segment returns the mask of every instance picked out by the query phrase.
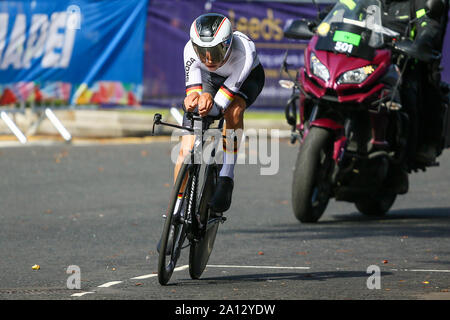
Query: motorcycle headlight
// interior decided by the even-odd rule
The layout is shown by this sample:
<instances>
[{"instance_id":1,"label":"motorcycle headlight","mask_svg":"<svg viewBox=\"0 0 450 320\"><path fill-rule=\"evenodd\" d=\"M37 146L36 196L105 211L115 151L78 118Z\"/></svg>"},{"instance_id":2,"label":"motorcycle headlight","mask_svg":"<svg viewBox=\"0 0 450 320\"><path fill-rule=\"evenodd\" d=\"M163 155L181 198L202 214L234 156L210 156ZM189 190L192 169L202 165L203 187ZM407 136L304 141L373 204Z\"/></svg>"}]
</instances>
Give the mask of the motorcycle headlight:
<instances>
[{"instance_id":1,"label":"motorcycle headlight","mask_svg":"<svg viewBox=\"0 0 450 320\"><path fill-rule=\"evenodd\" d=\"M314 53L311 53L310 60L310 67L312 74L313 74L321 79L326 82L329 80L330 75L328 70L320 61L315 55Z\"/></svg>"},{"instance_id":2,"label":"motorcycle headlight","mask_svg":"<svg viewBox=\"0 0 450 320\"><path fill-rule=\"evenodd\" d=\"M337 84L357 84L361 83L366 80L368 76L374 72L376 68L377 67L372 65L369 65L356 69L348 71L342 74L337 81Z\"/></svg>"}]
</instances>

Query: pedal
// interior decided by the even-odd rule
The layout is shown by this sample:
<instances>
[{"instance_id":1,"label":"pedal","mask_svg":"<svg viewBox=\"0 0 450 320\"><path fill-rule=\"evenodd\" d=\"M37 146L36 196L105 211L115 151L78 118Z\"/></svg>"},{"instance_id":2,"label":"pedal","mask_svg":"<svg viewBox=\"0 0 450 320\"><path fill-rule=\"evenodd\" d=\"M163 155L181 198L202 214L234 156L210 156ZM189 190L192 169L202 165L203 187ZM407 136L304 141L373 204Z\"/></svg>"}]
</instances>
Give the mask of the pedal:
<instances>
[{"instance_id":1,"label":"pedal","mask_svg":"<svg viewBox=\"0 0 450 320\"><path fill-rule=\"evenodd\" d=\"M208 220L208 224L216 223L217 222L224 223L227 219L226 217L222 216L214 216L216 217L212 217Z\"/></svg>"}]
</instances>

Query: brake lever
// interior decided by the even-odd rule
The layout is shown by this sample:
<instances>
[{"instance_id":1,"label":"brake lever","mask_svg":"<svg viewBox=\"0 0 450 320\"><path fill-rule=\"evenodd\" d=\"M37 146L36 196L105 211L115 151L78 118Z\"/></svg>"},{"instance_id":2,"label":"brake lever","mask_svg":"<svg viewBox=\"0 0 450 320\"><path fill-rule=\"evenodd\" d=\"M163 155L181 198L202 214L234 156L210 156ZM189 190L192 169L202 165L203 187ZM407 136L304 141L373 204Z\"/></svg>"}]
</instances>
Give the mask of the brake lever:
<instances>
[{"instance_id":1,"label":"brake lever","mask_svg":"<svg viewBox=\"0 0 450 320\"><path fill-rule=\"evenodd\" d=\"M154 133L155 129L155 125L157 125L161 124L162 115L158 113L157 112L154 116L153 122L152 133L151 135L153 136L155 135Z\"/></svg>"},{"instance_id":2,"label":"brake lever","mask_svg":"<svg viewBox=\"0 0 450 320\"><path fill-rule=\"evenodd\" d=\"M179 126L181 125L177 125L170 123L164 122L160 119L162 119L162 115L157 113L154 116L152 131L152 137L154 134L155 125L163 125L175 128L177 129L186 130L190 132L194 132L194 129L189 127Z\"/></svg>"}]
</instances>

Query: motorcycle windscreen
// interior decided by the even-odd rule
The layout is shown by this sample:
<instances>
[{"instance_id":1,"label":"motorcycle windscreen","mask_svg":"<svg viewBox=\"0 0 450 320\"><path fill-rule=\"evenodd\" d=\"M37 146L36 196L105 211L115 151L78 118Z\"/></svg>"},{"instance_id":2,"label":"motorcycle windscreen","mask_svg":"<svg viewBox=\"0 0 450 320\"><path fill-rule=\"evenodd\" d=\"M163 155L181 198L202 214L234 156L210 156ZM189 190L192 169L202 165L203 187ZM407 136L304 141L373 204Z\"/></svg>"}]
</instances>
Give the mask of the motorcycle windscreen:
<instances>
[{"instance_id":1,"label":"motorcycle windscreen","mask_svg":"<svg viewBox=\"0 0 450 320\"><path fill-rule=\"evenodd\" d=\"M375 48L369 46L369 40L371 35L368 29L355 25L340 22L338 23L332 23L329 30L325 36L319 36L315 49L318 50L328 51L345 54L370 61L375 57Z\"/></svg>"}]
</instances>

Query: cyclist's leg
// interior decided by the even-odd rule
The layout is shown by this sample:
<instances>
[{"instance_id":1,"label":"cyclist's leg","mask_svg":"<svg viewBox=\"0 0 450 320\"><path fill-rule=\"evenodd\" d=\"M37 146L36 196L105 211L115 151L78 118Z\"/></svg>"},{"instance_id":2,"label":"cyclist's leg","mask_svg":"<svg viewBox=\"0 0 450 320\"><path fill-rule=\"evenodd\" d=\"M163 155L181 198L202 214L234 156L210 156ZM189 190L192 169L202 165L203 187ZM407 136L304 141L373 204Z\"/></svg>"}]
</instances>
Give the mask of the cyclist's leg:
<instances>
[{"instance_id":1,"label":"cyclist's leg","mask_svg":"<svg viewBox=\"0 0 450 320\"><path fill-rule=\"evenodd\" d=\"M176 180L180 169L183 163L185 158L190 155L190 151L193 147L194 143L194 135L183 135L181 138L181 145L180 149L174 169L174 184ZM182 190L184 190L184 186L185 182L183 184Z\"/></svg>"},{"instance_id":2,"label":"cyclist's leg","mask_svg":"<svg viewBox=\"0 0 450 320\"><path fill-rule=\"evenodd\" d=\"M246 109L252 105L262 91L265 81L265 75L262 65L259 65L253 69L248 78L245 80L236 96L229 106L225 111L224 116L225 120L224 133L225 138L224 147L227 146L227 152L223 153L227 160L224 159L224 164L220 173L220 176L226 176L232 179L234 178L234 165L236 161L239 148L242 139L244 124L244 113Z\"/></svg>"},{"instance_id":3,"label":"cyclist's leg","mask_svg":"<svg viewBox=\"0 0 450 320\"><path fill-rule=\"evenodd\" d=\"M179 153L174 168L174 183L175 183L182 165L183 165L185 158L190 156L190 151L193 147L194 143L194 135L183 135L181 138L181 145ZM187 174L179 190L177 202L175 206L175 211L174 209L175 214L178 214L182 200L182 196L184 192L188 177Z\"/></svg>"},{"instance_id":4,"label":"cyclist's leg","mask_svg":"<svg viewBox=\"0 0 450 320\"><path fill-rule=\"evenodd\" d=\"M232 103L228 107L224 114L225 121L223 129L223 150L224 154L223 165L219 175L221 177L229 177L230 179L234 179L234 167L237 159L237 155L242 137L244 125L244 114L247 104L245 100L239 96L236 96Z\"/></svg>"},{"instance_id":5,"label":"cyclist's leg","mask_svg":"<svg viewBox=\"0 0 450 320\"><path fill-rule=\"evenodd\" d=\"M240 144L242 139L244 124L244 112L256 99L262 90L265 81L264 68L260 65L255 68L244 82L239 91L232 102L225 111L224 115L225 121L223 136L224 136L224 159L222 168L219 175L218 185L210 203L213 211L220 212L224 212L229 209L231 202L231 197L234 184L234 169Z\"/></svg>"},{"instance_id":6,"label":"cyclist's leg","mask_svg":"<svg viewBox=\"0 0 450 320\"><path fill-rule=\"evenodd\" d=\"M237 95L226 110L224 114L225 121L223 131L223 162L217 183L216 189L211 199L210 203L213 213L220 214L228 210L231 204L231 200L234 183L234 169L237 158L238 150L242 138L243 128L243 119L246 103L244 99Z\"/></svg>"}]
</instances>

